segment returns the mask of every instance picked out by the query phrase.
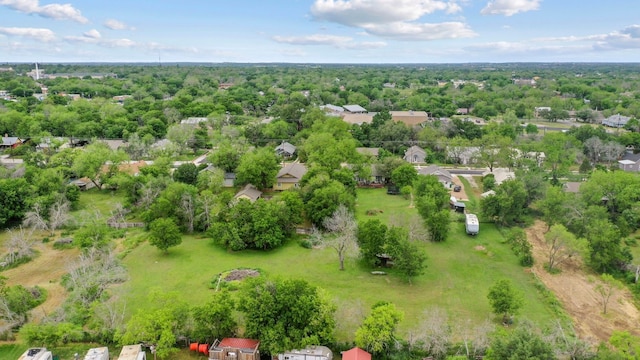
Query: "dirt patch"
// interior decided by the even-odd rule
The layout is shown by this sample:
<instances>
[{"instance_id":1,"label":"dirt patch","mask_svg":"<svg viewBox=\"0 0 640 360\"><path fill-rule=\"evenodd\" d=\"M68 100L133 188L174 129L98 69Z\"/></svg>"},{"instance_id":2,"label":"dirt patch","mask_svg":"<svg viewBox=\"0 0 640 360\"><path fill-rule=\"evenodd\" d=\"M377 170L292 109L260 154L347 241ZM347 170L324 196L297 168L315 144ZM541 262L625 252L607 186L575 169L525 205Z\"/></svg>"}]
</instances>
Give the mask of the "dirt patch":
<instances>
[{"instance_id":1,"label":"dirt patch","mask_svg":"<svg viewBox=\"0 0 640 360\"><path fill-rule=\"evenodd\" d=\"M608 340L614 330L621 331L626 330L635 335L640 335L640 330L637 326L640 317L640 313L633 303L632 294L626 289L617 291L609 301L607 314L603 314L600 296L595 290L597 283L593 274L585 267L580 259L573 258L559 266L561 273L550 275L543 267L547 260L548 252L548 246L544 241L544 234L547 229L546 224L537 220L534 225L526 230L528 240L531 244L535 263L531 271L554 293L573 320L576 332L582 338L596 342Z\"/></svg>"},{"instance_id":2,"label":"dirt patch","mask_svg":"<svg viewBox=\"0 0 640 360\"><path fill-rule=\"evenodd\" d=\"M239 281L249 277L256 277L260 275L260 274L257 270L249 269L236 269L228 272L223 278L223 280L228 282L231 281Z\"/></svg>"},{"instance_id":3,"label":"dirt patch","mask_svg":"<svg viewBox=\"0 0 640 360\"><path fill-rule=\"evenodd\" d=\"M67 273L67 267L80 253L78 249L57 250L53 248L51 243L44 244L40 243L35 247L39 252L38 256L30 262L21 265L15 268L4 271L0 274L8 278L7 285L13 285L20 284L27 287L39 286L47 290L47 298L44 303L35 308L31 312L31 316L33 320L37 322L57 309L64 301L67 295L66 291L60 284L61 277Z\"/></svg>"},{"instance_id":4,"label":"dirt patch","mask_svg":"<svg viewBox=\"0 0 640 360\"><path fill-rule=\"evenodd\" d=\"M473 248L477 251L486 251L486 248L485 247L481 245L478 245Z\"/></svg>"},{"instance_id":5,"label":"dirt patch","mask_svg":"<svg viewBox=\"0 0 640 360\"><path fill-rule=\"evenodd\" d=\"M52 244L48 243L44 244L40 243L34 248L40 253L36 258L29 262L12 269L6 270L1 273L8 278L8 285L20 284L24 286L33 286L38 285L43 286L48 283L58 281L63 275L67 273L67 265L74 261L80 253L78 249L57 250L52 248Z\"/></svg>"},{"instance_id":6,"label":"dirt patch","mask_svg":"<svg viewBox=\"0 0 640 360\"><path fill-rule=\"evenodd\" d=\"M461 191L457 192L455 192L452 190L450 191L450 195L456 197L457 200L462 201L467 201L469 200L469 196L467 195L467 191L472 193L472 189L466 189L464 185L457 175L453 175L455 176L452 176L452 181L454 185L458 185L461 187Z\"/></svg>"}]
</instances>

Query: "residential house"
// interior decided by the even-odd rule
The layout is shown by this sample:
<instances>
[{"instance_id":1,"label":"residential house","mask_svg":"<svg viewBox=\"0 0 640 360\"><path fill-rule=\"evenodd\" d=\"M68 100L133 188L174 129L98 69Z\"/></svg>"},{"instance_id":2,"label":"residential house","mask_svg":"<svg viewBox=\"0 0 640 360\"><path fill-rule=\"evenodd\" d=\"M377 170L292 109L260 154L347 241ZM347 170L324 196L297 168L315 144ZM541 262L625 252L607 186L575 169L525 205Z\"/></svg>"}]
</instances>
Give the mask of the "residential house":
<instances>
[{"instance_id":1,"label":"residential house","mask_svg":"<svg viewBox=\"0 0 640 360\"><path fill-rule=\"evenodd\" d=\"M209 350L209 360L260 360L260 354L258 349L260 344L259 340L236 338L223 338L225 339L215 341L211 346Z\"/></svg>"},{"instance_id":2,"label":"residential house","mask_svg":"<svg viewBox=\"0 0 640 360\"><path fill-rule=\"evenodd\" d=\"M225 90L235 85L232 83L221 83L218 85L218 89Z\"/></svg>"},{"instance_id":3,"label":"residential house","mask_svg":"<svg viewBox=\"0 0 640 360\"><path fill-rule=\"evenodd\" d=\"M346 105L342 107L344 108L346 112L353 114L360 114L369 112L366 109L359 105Z\"/></svg>"},{"instance_id":4,"label":"residential house","mask_svg":"<svg viewBox=\"0 0 640 360\"><path fill-rule=\"evenodd\" d=\"M640 172L640 153L634 154L627 153L618 161L620 170L632 172Z\"/></svg>"},{"instance_id":5,"label":"residential house","mask_svg":"<svg viewBox=\"0 0 640 360\"><path fill-rule=\"evenodd\" d=\"M109 146L109 148L113 151L115 151L125 146L125 141L121 139L116 139L108 140L105 139L101 140L97 140L97 142L101 142L104 143Z\"/></svg>"},{"instance_id":6,"label":"residential house","mask_svg":"<svg viewBox=\"0 0 640 360\"><path fill-rule=\"evenodd\" d=\"M258 190L255 186L251 184L247 184L244 188L237 193L235 194L234 199L237 201L244 199L251 201L249 202L254 202L258 200L262 195L262 191Z\"/></svg>"},{"instance_id":7,"label":"residential house","mask_svg":"<svg viewBox=\"0 0 640 360\"><path fill-rule=\"evenodd\" d=\"M408 162L413 163L425 163L426 158L427 154L426 151L419 147L415 145L407 149L405 152L403 159Z\"/></svg>"},{"instance_id":8,"label":"residential house","mask_svg":"<svg viewBox=\"0 0 640 360\"><path fill-rule=\"evenodd\" d=\"M419 175L432 175L436 176L441 183L447 188L453 187L453 177L451 173L447 170L436 165L430 165L425 167L418 166L416 169Z\"/></svg>"},{"instance_id":9,"label":"residential house","mask_svg":"<svg viewBox=\"0 0 640 360\"><path fill-rule=\"evenodd\" d=\"M401 122L410 127L416 126L424 123L428 121L429 119L428 113L424 111L415 111L409 110L411 111L391 111L389 112L394 122Z\"/></svg>"},{"instance_id":10,"label":"residential house","mask_svg":"<svg viewBox=\"0 0 640 360\"><path fill-rule=\"evenodd\" d=\"M621 128L625 126L631 118L626 116L623 116L619 114L617 114L609 117L601 121L604 126L614 127L617 128Z\"/></svg>"},{"instance_id":11,"label":"residential house","mask_svg":"<svg viewBox=\"0 0 640 360\"><path fill-rule=\"evenodd\" d=\"M20 360L52 360L53 358L52 352L47 350L46 348L29 348L17 359Z\"/></svg>"},{"instance_id":12,"label":"residential house","mask_svg":"<svg viewBox=\"0 0 640 360\"><path fill-rule=\"evenodd\" d=\"M535 87L536 83L537 83L535 79L513 79L513 84L520 86L531 86Z\"/></svg>"},{"instance_id":13,"label":"residential house","mask_svg":"<svg viewBox=\"0 0 640 360\"><path fill-rule=\"evenodd\" d=\"M23 141L20 138L16 137L10 137L6 134L2 137L2 141L0 144L0 150L8 149L10 148L14 148L22 144Z\"/></svg>"},{"instance_id":14,"label":"residential house","mask_svg":"<svg viewBox=\"0 0 640 360\"><path fill-rule=\"evenodd\" d=\"M345 110L343 107L330 104L328 104L320 106L320 109L325 111L324 112L328 115L333 116L340 116L344 114Z\"/></svg>"},{"instance_id":15,"label":"residential house","mask_svg":"<svg viewBox=\"0 0 640 360\"><path fill-rule=\"evenodd\" d=\"M296 146L293 145L287 142L283 142L275 148L276 155L281 156L287 158L292 158L296 151Z\"/></svg>"},{"instance_id":16,"label":"residential house","mask_svg":"<svg viewBox=\"0 0 640 360\"><path fill-rule=\"evenodd\" d=\"M278 173L276 177L276 183L272 189L281 191L289 189L298 187L299 183L302 178L307 172L307 168L304 164L295 162L293 163L284 164Z\"/></svg>"},{"instance_id":17,"label":"residential house","mask_svg":"<svg viewBox=\"0 0 640 360\"><path fill-rule=\"evenodd\" d=\"M350 350L341 352L342 358L342 360L371 360L371 354L364 350L357 347L355 347L351 349Z\"/></svg>"},{"instance_id":18,"label":"residential house","mask_svg":"<svg viewBox=\"0 0 640 360\"><path fill-rule=\"evenodd\" d=\"M332 360L333 356L332 351L328 347L324 346L320 346L312 345L300 350L290 350L278 355L278 360Z\"/></svg>"},{"instance_id":19,"label":"residential house","mask_svg":"<svg viewBox=\"0 0 640 360\"><path fill-rule=\"evenodd\" d=\"M551 107L535 107L534 110L534 117L538 118L542 116L545 112L549 112L551 111Z\"/></svg>"}]
</instances>

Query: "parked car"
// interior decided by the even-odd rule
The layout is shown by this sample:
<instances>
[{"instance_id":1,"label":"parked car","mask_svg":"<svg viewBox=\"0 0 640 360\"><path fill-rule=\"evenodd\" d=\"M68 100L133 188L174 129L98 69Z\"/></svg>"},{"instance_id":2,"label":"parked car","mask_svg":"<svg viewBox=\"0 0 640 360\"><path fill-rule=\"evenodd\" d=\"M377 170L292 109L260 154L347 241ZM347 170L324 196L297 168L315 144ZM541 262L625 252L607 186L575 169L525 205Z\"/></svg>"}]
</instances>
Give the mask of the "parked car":
<instances>
[{"instance_id":1,"label":"parked car","mask_svg":"<svg viewBox=\"0 0 640 360\"><path fill-rule=\"evenodd\" d=\"M453 187L453 191L455 192L459 192L461 191L461 187L460 185L456 185Z\"/></svg>"}]
</instances>

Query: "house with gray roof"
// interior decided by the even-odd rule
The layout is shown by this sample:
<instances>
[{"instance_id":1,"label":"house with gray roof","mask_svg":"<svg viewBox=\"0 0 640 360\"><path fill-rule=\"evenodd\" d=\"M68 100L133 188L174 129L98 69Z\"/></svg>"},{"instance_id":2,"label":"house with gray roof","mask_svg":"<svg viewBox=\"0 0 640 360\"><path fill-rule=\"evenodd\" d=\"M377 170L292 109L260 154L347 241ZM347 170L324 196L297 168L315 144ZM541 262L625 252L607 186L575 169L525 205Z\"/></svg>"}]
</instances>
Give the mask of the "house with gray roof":
<instances>
[{"instance_id":1,"label":"house with gray roof","mask_svg":"<svg viewBox=\"0 0 640 360\"><path fill-rule=\"evenodd\" d=\"M293 145L287 142L283 142L275 148L276 155L281 156L287 158L293 157L296 151L296 146Z\"/></svg>"},{"instance_id":2,"label":"house with gray roof","mask_svg":"<svg viewBox=\"0 0 640 360\"><path fill-rule=\"evenodd\" d=\"M346 112L354 114L355 113L367 113L367 110L361 106L359 105L344 105L343 107Z\"/></svg>"},{"instance_id":3,"label":"house with gray roof","mask_svg":"<svg viewBox=\"0 0 640 360\"><path fill-rule=\"evenodd\" d=\"M436 176L441 183L447 188L450 188L453 184L453 177L451 173L447 170L436 165L431 165L427 166L418 166L416 169L419 175L431 175Z\"/></svg>"},{"instance_id":4,"label":"house with gray roof","mask_svg":"<svg viewBox=\"0 0 640 360\"><path fill-rule=\"evenodd\" d=\"M20 138L16 137L10 137L6 135L2 137L2 141L0 144L0 149L6 149L15 147L21 144L22 142Z\"/></svg>"},{"instance_id":5,"label":"house with gray roof","mask_svg":"<svg viewBox=\"0 0 640 360\"><path fill-rule=\"evenodd\" d=\"M619 167L622 170L630 172L640 172L640 153L634 154L627 153L618 161Z\"/></svg>"},{"instance_id":6,"label":"house with gray roof","mask_svg":"<svg viewBox=\"0 0 640 360\"><path fill-rule=\"evenodd\" d=\"M403 158L404 160L410 163L425 163L426 157L427 155L425 150L415 145L413 146L412 146L406 150Z\"/></svg>"},{"instance_id":7,"label":"house with gray roof","mask_svg":"<svg viewBox=\"0 0 640 360\"><path fill-rule=\"evenodd\" d=\"M605 126L620 128L624 127L631 118L626 116L623 116L619 114L617 114L609 117L603 120L602 123Z\"/></svg>"},{"instance_id":8,"label":"house with gray roof","mask_svg":"<svg viewBox=\"0 0 640 360\"><path fill-rule=\"evenodd\" d=\"M296 162L292 163L288 163L284 164L276 176L276 182L273 187L274 190L282 191L285 190L298 187L301 179L306 174L308 170L305 164Z\"/></svg>"},{"instance_id":9,"label":"house with gray roof","mask_svg":"<svg viewBox=\"0 0 640 360\"><path fill-rule=\"evenodd\" d=\"M258 200L262 195L262 191L258 190L255 186L251 184L247 184L244 188L237 193L235 194L234 199L236 201L243 199L250 200L248 201L254 202Z\"/></svg>"}]
</instances>

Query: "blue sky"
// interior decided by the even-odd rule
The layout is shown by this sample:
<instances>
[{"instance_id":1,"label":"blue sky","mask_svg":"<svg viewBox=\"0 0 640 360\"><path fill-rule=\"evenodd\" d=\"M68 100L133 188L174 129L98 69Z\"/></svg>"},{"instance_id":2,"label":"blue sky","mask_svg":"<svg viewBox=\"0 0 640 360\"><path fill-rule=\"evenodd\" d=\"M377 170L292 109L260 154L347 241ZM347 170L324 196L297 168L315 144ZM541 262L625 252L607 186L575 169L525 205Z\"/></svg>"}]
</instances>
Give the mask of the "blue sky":
<instances>
[{"instance_id":1,"label":"blue sky","mask_svg":"<svg viewBox=\"0 0 640 360\"><path fill-rule=\"evenodd\" d=\"M637 0L282 0L127 0L0 0L0 62L249 62L344 63L455 63L478 62L640 62L640 20L637 9Z\"/></svg>"}]
</instances>

